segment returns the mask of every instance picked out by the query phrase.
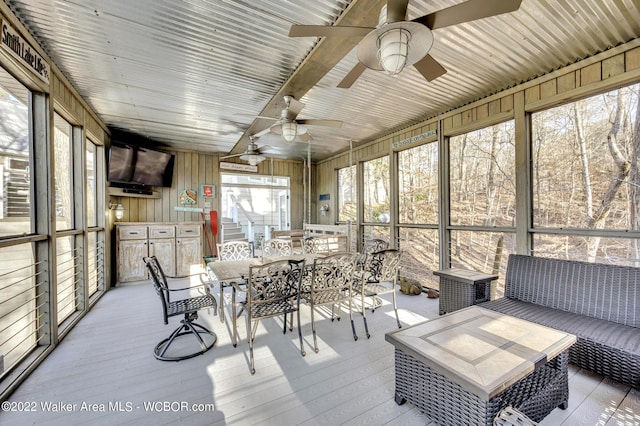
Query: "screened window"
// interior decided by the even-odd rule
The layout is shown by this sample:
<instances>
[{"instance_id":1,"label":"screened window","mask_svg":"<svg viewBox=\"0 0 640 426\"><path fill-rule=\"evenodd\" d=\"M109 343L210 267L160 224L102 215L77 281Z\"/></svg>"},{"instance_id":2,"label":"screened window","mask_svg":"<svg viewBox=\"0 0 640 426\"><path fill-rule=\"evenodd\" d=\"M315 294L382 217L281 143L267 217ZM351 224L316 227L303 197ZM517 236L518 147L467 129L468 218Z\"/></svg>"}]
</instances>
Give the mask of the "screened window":
<instances>
[{"instance_id":1,"label":"screened window","mask_svg":"<svg viewBox=\"0 0 640 426\"><path fill-rule=\"evenodd\" d=\"M639 174L640 140L639 128L640 124L639 107L640 85L636 84L601 94L537 113L532 115L532 146L533 222L535 228L567 228L579 230L638 230L640 219L640 178ZM637 239L607 238L591 234L590 236L550 237L536 237L534 246L536 253L562 253L564 257L592 261L608 259L640 259Z\"/></svg>"},{"instance_id":2,"label":"screened window","mask_svg":"<svg viewBox=\"0 0 640 426\"><path fill-rule=\"evenodd\" d=\"M407 223L438 224L438 156L437 143L430 143L403 151L398 153L399 199L399 223Z\"/></svg>"},{"instance_id":3,"label":"screened window","mask_svg":"<svg viewBox=\"0 0 640 426\"><path fill-rule=\"evenodd\" d=\"M55 210L57 230L65 230L72 229L74 224L73 219L72 200L73 188L71 152L71 125L57 114L54 114L54 146L55 168L55 199L56 205Z\"/></svg>"},{"instance_id":4,"label":"screened window","mask_svg":"<svg viewBox=\"0 0 640 426\"><path fill-rule=\"evenodd\" d=\"M515 160L514 121L510 121L451 138L449 144L450 168L450 212L452 225L477 226L515 226Z\"/></svg>"},{"instance_id":5,"label":"screened window","mask_svg":"<svg viewBox=\"0 0 640 426\"><path fill-rule=\"evenodd\" d=\"M0 68L0 216L0 237L7 236L28 234L33 232L32 219L33 221L32 202L33 187L31 176L29 126L29 90L7 73L4 69Z\"/></svg>"},{"instance_id":6,"label":"screened window","mask_svg":"<svg viewBox=\"0 0 640 426\"><path fill-rule=\"evenodd\" d=\"M343 168L337 170L337 192L338 214L338 222L355 222L357 218L357 192L356 188L357 176L356 165Z\"/></svg>"},{"instance_id":7,"label":"screened window","mask_svg":"<svg viewBox=\"0 0 640 426\"><path fill-rule=\"evenodd\" d=\"M86 157L85 161L86 191L87 215L86 220L88 227L92 227L97 226L96 187L96 167L97 163L96 158L97 149L95 144L88 140L86 142Z\"/></svg>"},{"instance_id":8,"label":"screened window","mask_svg":"<svg viewBox=\"0 0 640 426\"><path fill-rule=\"evenodd\" d=\"M389 223L390 219L390 189L389 156L379 158L369 161L363 163L363 222L368 223L378 222L385 223Z\"/></svg>"},{"instance_id":9,"label":"screened window","mask_svg":"<svg viewBox=\"0 0 640 426\"><path fill-rule=\"evenodd\" d=\"M417 282L424 287L439 289L439 278L433 275L433 271L439 270L439 244L438 229L401 228L399 232L399 242L398 247L402 250L401 263L400 268L402 275Z\"/></svg>"}]
</instances>

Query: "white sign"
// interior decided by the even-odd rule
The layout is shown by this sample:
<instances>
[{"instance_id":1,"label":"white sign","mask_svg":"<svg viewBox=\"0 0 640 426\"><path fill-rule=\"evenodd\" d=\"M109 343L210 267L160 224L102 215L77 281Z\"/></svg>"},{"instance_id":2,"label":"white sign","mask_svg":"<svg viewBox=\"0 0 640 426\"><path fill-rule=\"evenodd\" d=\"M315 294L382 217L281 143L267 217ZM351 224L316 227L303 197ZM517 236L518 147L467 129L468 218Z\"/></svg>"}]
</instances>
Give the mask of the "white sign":
<instances>
[{"instance_id":1,"label":"white sign","mask_svg":"<svg viewBox=\"0 0 640 426\"><path fill-rule=\"evenodd\" d=\"M258 170L257 166L258 165L254 166L247 164L234 163L224 162L220 162L219 165L221 169L225 169L241 171L257 172Z\"/></svg>"},{"instance_id":2,"label":"white sign","mask_svg":"<svg viewBox=\"0 0 640 426\"><path fill-rule=\"evenodd\" d=\"M413 143L419 140L428 138L437 135L437 131L435 130L431 130L424 133L393 143L393 148L397 148L405 145Z\"/></svg>"},{"instance_id":3,"label":"white sign","mask_svg":"<svg viewBox=\"0 0 640 426\"><path fill-rule=\"evenodd\" d=\"M12 28L8 23L2 20L2 29L1 44L3 48L29 68L43 81L48 84L50 72L49 64L21 37L19 33Z\"/></svg>"},{"instance_id":4,"label":"white sign","mask_svg":"<svg viewBox=\"0 0 640 426\"><path fill-rule=\"evenodd\" d=\"M176 211L189 212L200 212L200 213L204 212L204 209L200 207L190 207L174 206L174 210Z\"/></svg>"}]
</instances>

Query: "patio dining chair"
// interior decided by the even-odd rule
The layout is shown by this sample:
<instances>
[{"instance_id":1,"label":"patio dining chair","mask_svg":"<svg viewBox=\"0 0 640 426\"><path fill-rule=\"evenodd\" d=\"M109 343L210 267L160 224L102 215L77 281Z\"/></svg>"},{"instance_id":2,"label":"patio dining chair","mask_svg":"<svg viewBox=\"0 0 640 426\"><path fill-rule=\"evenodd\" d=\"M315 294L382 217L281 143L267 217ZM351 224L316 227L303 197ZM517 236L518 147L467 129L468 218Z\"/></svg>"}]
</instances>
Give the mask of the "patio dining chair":
<instances>
[{"instance_id":1,"label":"patio dining chair","mask_svg":"<svg viewBox=\"0 0 640 426\"><path fill-rule=\"evenodd\" d=\"M354 340L358 339L355 328L352 311L352 282L354 277L355 263L355 253L337 253L323 258L319 258L314 260L311 276L310 292L304 295L305 301L310 305L311 311L311 321L315 353L319 352L315 322L315 313L316 307L331 305L331 322L336 318L335 311L335 307L338 307L337 319L340 320L340 310L343 303L348 303L351 326Z\"/></svg>"},{"instance_id":2,"label":"patio dining chair","mask_svg":"<svg viewBox=\"0 0 640 426\"><path fill-rule=\"evenodd\" d=\"M254 255L253 246L251 242L243 241L229 241L227 242L217 244L218 261L228 261L252 258ZM219 281L211 271L210 269L206 269L211 280L219 283L220 294L219 301L220 321L224 323L224 289L231 286L232 282L225 282Z\"/></svg>"},{"instance_id":3,"label":"patio dining chair","mask_svg":"<svg viewBox=\"0 0 640 426\"><path fill-rule=\"evenodd\" d=\"M180 326L167 338L158 343L154 349L154 355L156 359L164 361L178 361L194 357L203 354L213 347L217 339L216 334L194 321L198 319L198 311L207 308L212 308L215 316L217 308L216 299L211 295L208 284L183 288L170 289L164 273L160 264L155 256L143 258L152 280L154 287L162 302L164 323L168 325L168 319L173 316L184 315ZM177 338L186 335L191 335L195 337L200 346L200 350L179 355L167 355L168 350ZM174 300L170 296L171 292L188 291L194 289L205 290L203 295Z\"/></svg>"},{"instance_id":4,"label":"patio dining chair","mask_svg":"<svg viewBox=\"0 0 640 426\"><path fill-rule=\"evenodd\" d=\"M362 314L367 338L370 338L366 316L366 297L372 298L371 308L374 313L377 306L375 299L380 295L391 293L398 328L402 327L399 318L397 308L396 288L398 271L401 252L395 249L388 249L380 251L366 254L362 270L358 272L353 284L353 291L360 295L361 313Z\"/></svg>"},{"instance_id":5,"label":"patio dining chair","mask_svg":"<svg viewBox=\"0 0 640 426\"><path fill-rule=\"evenodd\" d=\"M326 238L312 237L305 237L302 244L304 254L321 253L327 253L330 251L328 241Z\"/></svg>"},{"instance_id":6,"label":"patio dining chair","mask_svg":"<svg viewBox=\"0 0 640 426\"><path fill-rule=\"evenodd\" d=\"M363 243L363 253L372 253L388 249L389 247L389 242L381 239L374 238L372 239L365 239Z\"/></svg>"},{"instance_id":7,"label":"patio dining chair","mask_svg":"<svg viewBox=\"0 0 640 426\"><path fill-rule=\"evenodd\" d=\"M264 257L275 257L292 256L292 243L291 239L283 238L273 238L263 243L263 253Z\"/></svg>"},{"instance_id":8,"label":"patio dining chair","mask_svg":"<svg viewBox=\"0 0 640 426\"><path fill-rule=\"evenodd\" d=\"M305 265L305 260L289 260L276 261L260 265L250 266L245 301L237 303L242 307L241 313L245 315L250 355L250 368L251 374L255 374L255 366L253 350L254 341L258 325L260 320L280 316L284 317L283 333L286 333L287 326L286 321L287 314L297 312L298 332L300 343L300 349L302 356L306 355L303 345L302 335L300 327L300 302L299 293ZM233 327L233 347L237 345L236 305L235 300L236 291L246 291L234 283L233 288L232 310L234 322Z\"/></svg>"}]
</instances>

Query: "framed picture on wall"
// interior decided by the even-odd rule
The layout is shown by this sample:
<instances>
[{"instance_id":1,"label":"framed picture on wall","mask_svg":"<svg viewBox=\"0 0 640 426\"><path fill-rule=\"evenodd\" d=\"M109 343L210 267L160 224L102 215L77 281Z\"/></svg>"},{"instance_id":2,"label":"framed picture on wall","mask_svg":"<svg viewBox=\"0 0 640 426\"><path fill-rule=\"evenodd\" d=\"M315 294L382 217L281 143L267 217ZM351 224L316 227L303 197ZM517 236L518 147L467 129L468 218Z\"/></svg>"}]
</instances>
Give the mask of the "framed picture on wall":
<instances>
[{"instance_id":1,"label":"framed picture on wall","mask_svg":"<svg viewBox=\"0 0 640 426\"><path fill-rule=\"evenodd\" d=\"M200 197L205 198L216 198L216 186L213 184L201 184L200 187Z\"/></svg>"},{"instance_id":2,"label":"framed picture on wall","mask_svg":"<svg viewBox=\"0 0 640 426\"><path fill-rule=\"evenodd\" d=\"M178 194L179 198L179 204L185 206L191 205L195 205L197 202L197 194L195 190L189 189L181 189L183 190L179 190Z\"/></svg>"}]
</instances>

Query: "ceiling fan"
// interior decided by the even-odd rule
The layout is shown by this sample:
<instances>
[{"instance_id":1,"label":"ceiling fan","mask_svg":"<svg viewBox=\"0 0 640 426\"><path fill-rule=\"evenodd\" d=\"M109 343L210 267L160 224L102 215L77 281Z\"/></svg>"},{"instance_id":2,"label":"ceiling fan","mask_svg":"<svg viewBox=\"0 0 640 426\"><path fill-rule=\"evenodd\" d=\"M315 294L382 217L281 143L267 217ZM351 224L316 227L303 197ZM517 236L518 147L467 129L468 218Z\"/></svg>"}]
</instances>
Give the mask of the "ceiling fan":
<instances>
[{"instance_id":1,"label":"ceiling fan","mask_svg":"<svg viewBox=\"0 0 640 426\"><path fill-rule=\"evenodd\" d=\"M324 26L316 25L291 25L289 37L325 36L330 37L361 37L357 52L359 62L338 85L339 88L349 88L367 68L395 75L412 64L426 80L431 81L446 73L446 69L429 54L434 41L432 30L515 11L519 8L522 0L471 0L407 21L406 19L408 0L387 0L387 4L381 10L377 27Z\"/></svg>"},{"instance_id":2,"label":"ceiling fan","mask_svg":"<svg viewBox=\"0 0 640 426\"><path fill-rule=\"evenodd\" d=\"M269 146L264 146L259 149L257 145L254 140L258 137L254 135L255 136L249 136L250 141L245 152L239 154L235 154L222 157L220 159L225 159L237 157L244 161L247 161L250 165L254 166L265 160L267 158L262 154L270 148Z\"/></svg>"},{"instance_id":3,"label":"ceiling fan","mask_svg":"<svg viewBox=\"0 0 640 426\"><path fill-rule=\"evenodd\" d=\"M305 105L291 96L283 96L286 106L281 112L280 118L276 119L272 117L257 116L258 118L276 120L276 123L256 134L255 136L258 137L270 132L281 135L285 142L292 144L298 136L303 142L312 139L305 126L321 126L338 128L342 126L343 122L338 120L310 119L298 119L296 118Z\"/></svg>"}]
</instances>

